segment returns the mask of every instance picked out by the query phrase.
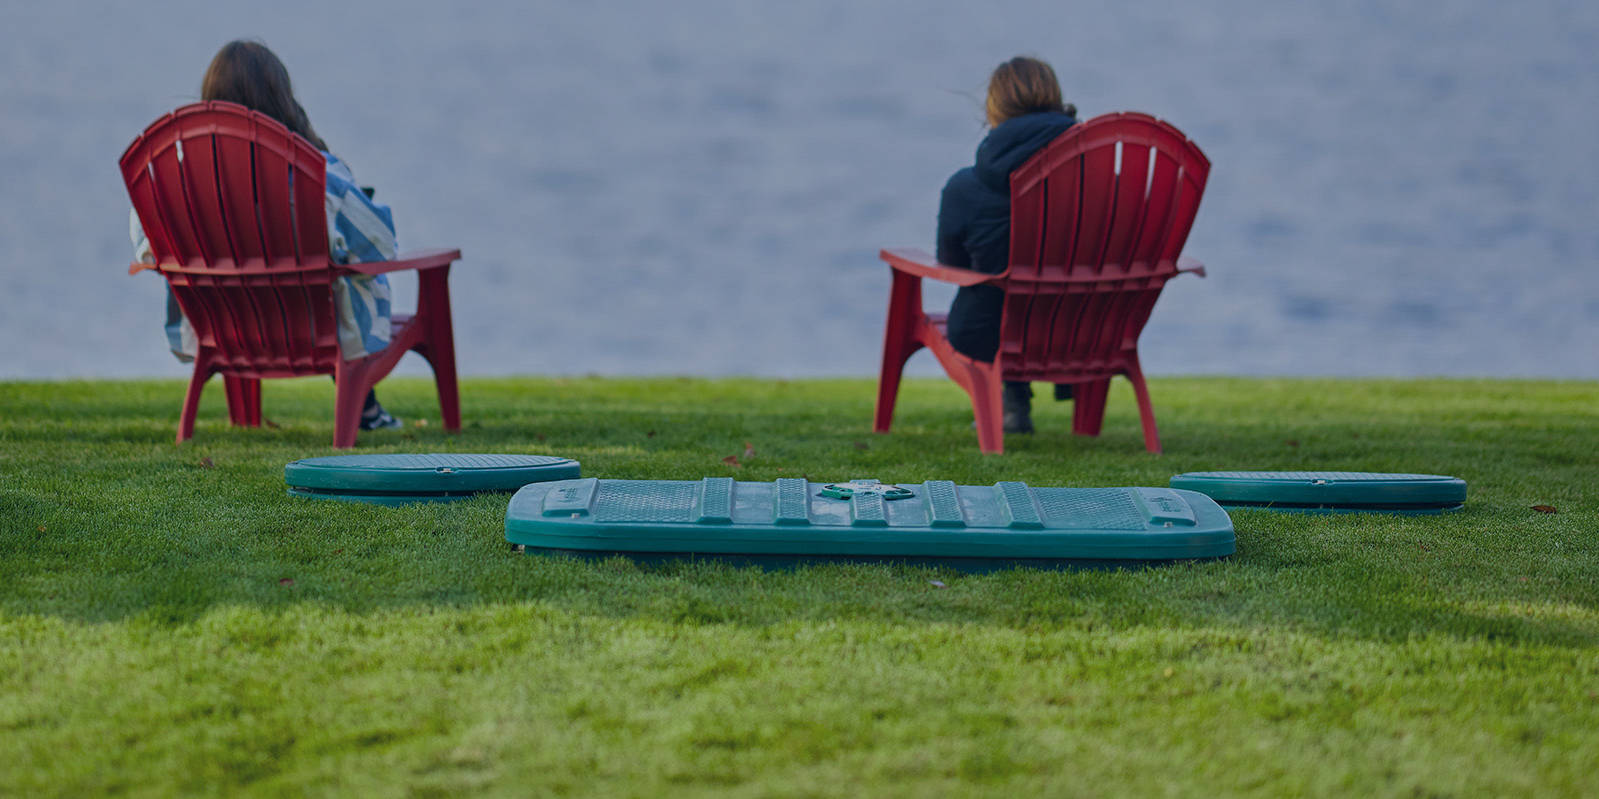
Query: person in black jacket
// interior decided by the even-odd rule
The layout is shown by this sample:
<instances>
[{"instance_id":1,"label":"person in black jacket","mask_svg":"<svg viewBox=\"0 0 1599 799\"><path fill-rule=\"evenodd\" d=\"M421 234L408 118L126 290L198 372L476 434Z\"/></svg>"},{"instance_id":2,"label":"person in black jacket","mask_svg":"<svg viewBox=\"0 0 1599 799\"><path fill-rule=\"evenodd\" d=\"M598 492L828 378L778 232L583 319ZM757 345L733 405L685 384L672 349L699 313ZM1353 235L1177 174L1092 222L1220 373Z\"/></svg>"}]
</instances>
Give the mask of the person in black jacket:
<instances>
[{"instance_id":1,"label":"person in black jacket","mask_svg":"<svg viewBox=\"0 0 1599 799\"><path fill-rule=\"evenodd\" d=\"M977 149L974 165L955 172L944 186L938 221L937 258L940 263L992 274L1003 272L1009 264L1010 207L1009 174L1039 150L1077 122L1075 106L1065 103L1052 66L1037 58L1017 57L999 65L990 77L986 103L987 122L991 130ZM998 348L1004 291L995 286L979 285L959 288L948 315L947 337L956 350L978 361L992 361ZM1032 433L1030 384L1006 381L1004 396L1004 431L1008 433ZM1056 386L1057 400L1070 397L1070 386Z\"/></svg>"}]
</instances>

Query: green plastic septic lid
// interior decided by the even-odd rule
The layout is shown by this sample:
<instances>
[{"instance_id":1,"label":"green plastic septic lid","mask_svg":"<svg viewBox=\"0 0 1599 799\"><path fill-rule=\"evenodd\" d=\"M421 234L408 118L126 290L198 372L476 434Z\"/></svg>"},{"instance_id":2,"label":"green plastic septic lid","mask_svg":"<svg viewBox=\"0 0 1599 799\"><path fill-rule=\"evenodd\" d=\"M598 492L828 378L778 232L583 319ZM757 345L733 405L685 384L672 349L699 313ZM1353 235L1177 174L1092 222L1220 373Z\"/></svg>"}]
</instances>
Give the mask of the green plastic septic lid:
<instances>
[{"instance_id":1,"label":"green plastic septic lid","mask_svg":"<svg viewBox=\"0 0 1599 799\"><path fill-rule=\"evenodd\" d=\"M1325 471L1217 471L1185 473L1172 477L1170 487L1203 493L1222 504L1351 507L1452 507L1465 502L1467 487L1466 481L1451 476L1423 474Z\"/></svg>"},{"instance_id":2,"label":"green plastic septic lid","mask_svg":"<svg viewBox=\"0 0 1599 799\"><path fill-rule=\"evenodd\" d=\"M897 557L920 559L1040 559L1052 561L1162 560L1223 557L1235 553L1236 537L1230 517L1216 502L1199 493L1152 487L1091 488L1033 487L1015 480L984 486L963 486L939 479L906 486L881 485L871 480L819 485L802 478L782 478L769 482L739 482L729 477L709 477L696 481L582 479L528 484L511 497L505 513L506 541L532 550L637 556L838 557ZM847 501L824 493L828 487L854 489ZM902 492L909 495L892 502L887 496Z\"/></svg>"},{"instance_id":3,"label":"green plastic septic lid","mask_svg":"<svg viewBox=\"0 0 1599 799\"><path fill-rule=\"evenodd\" d=\"M434 454L401 454L395 453L320 457L294 461L285 466L285 480L292 489L305 489L315 492L413 493L424 494L514 491L529 483L579 478L581 465L573 459L541 455L440 453Z\"/></svg>"}]
</instances>

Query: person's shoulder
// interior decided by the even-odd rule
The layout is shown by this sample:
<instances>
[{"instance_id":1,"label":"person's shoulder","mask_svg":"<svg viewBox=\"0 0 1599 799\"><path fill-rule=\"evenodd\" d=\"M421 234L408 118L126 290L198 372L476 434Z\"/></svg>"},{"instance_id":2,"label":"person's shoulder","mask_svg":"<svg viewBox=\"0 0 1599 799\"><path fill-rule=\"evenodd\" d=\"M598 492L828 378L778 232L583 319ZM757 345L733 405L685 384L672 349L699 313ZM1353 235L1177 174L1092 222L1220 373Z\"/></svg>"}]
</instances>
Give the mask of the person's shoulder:
<instances>
[{"instance_id":1,"label":"person's shoulder","mask_svg":"<svg viewBox=\"0 0 1599 799\"><path fill-rule=\"evenodd\" d=\"M981 189L982 185L976 176L973 166L966 166L954 172L946 182L943 190L945 194L956 192L966 192Z\"/></svg>"},{"instance_id":2,"label":"person's shoulder","mask_svg":"<svg viewBox=\"0 0 1599 799\"><path fill-rule=\"evenodd\" d=\"M996 201L1008 201L1008 193L998 191L983 182L977 170L973 167L965 167L953 173L946 183L941 195L942 202L948 207L972 208Z\"/></svg>"},{"instance_id":3,"label":"person's shoulder","mask_svg":"<svg viewBox=\"0 0 1599 799\"><path fill-rule=\"evenodd\" d=\"M354 187L355 180L352 172L348 165L331 152L323 151L326 163L325 171L328 191L332 193L342 195Z\"/></svg>"}]
</instances>

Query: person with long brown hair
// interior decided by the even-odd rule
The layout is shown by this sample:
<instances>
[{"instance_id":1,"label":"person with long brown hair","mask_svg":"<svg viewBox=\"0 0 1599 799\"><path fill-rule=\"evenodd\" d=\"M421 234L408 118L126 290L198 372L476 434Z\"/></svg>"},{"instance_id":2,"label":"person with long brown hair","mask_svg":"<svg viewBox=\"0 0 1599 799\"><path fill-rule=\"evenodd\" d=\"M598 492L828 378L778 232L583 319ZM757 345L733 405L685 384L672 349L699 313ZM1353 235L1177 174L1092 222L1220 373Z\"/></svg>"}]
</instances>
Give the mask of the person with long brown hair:
<instances>
[{"instance_id":1,"label":"person with long brown hair","mask_svg":"<svg viewBox=\"0 0 1599 799\"><path fill-rule=\"evenodd\" d=\"M1033 57L1015 57L999 65L990 76L985 106L986 121L990 130L977 149L974 165L955 172L943 189L938 221L937 256L940 263L992 274L1003 272L1009 264L1010 202L1009 179L1010 173L1076 122L1076 107L1064 102L1056 75L1048 63ZM947 336L956 350L978 361L992 361L998 348L1004 291L994 286L981 285L959 288L948 315ZM1005 433L1032 433L1030 385L1024 382L1006 382L1003 396ZM1070 386L1057 386L1056 398L1070 398Z\"/></svg>"},{"instance_id":2,"label":"person with long brown hair","mask_svg":"<svg viewBox=\"0 0 1599 799\"><path fill-rule=\"evenodd\" d=\"M201 81L201 100L233 102L272 117L322 151L326 161L325 203L328 218L329 252L335 263L353 263L392 260L398 252L391 209L372 200L367 191L358 187L348 166L334 155L315 131L296 97L285 65L265 44L256 41L238 40L225 44L213 58ZM386 276L350 275L332 283L338 321L338 338L342 356L347 360L362 357L387 347L391 334L390 288ZM192 360L196 347L192 330L169 289L166 328L171 347L180 360ZM360 422L361 430L397 427L402 423L384 410L372 391L368 393ZM155 261L136 214L130 214L136 261Z\"/></svg>"}]
</instances>

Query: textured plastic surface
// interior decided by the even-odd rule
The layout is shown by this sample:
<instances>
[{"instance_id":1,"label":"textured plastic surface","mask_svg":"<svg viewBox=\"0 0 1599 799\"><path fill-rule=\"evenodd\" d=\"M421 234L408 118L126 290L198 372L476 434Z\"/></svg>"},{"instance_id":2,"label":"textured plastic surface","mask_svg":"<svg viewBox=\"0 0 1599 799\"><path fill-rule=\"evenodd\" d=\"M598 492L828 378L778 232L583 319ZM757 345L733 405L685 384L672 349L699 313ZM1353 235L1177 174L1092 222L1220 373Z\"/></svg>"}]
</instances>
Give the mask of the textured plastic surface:
<instances>
[{"instance_id":1,"label":"textured plastic surface","mask_svg":"<svg viewBox=\"0 0 1599 799\"><path fill-rule=\"evenodd\" d=\"M511 492L529 483L579 478L580 463L566 458L538 455L441 453L437 454L381 454L321 457L294 461L285 466L285 479L291 495L393 504L414 501L457 499L483 492Z\"/></svg>"},{"instance_id":2,"label":"textured plastic surface","mask_svg":"<svg viewBox=\"0 0 1599 799\"><path fill-rule=\"evenodd\" d=\"M510 500L505 524L507 541L534 549L597 553L805 557L899 557L923 559L1142 561L1223 557L1236 550L1232 522L1223 509L1203 494L1162 488L1032 488L1021 482L1003 482L988 486L958 486L946 480L903 485L914 496L887 502L880 493L858 492L846 500L822 495L823 484L792 478L761 483L709 477L699 481L631 481L588 479L526 485Z\"/></svg>"},{"instance_id":3,"label":"textured plastic surface","mask_svg":"<svg viewBox=\"0 0 1599 799\"><path fill-rule=\"evenodd\" d=\"M444 429L459 429L459 405L447 280L451 263L461 256L457 249L404 254L396 261L340 266L330 261L324 193L327 170L323 153L274 119L232 103L208 102L183 106L153 122L125 151L119 162L129 195L163 276L197 334L198 350L179 423L177 442L191 438L202 388L212 375L222 374L232 424L258 427L262 422L260 379L332 374L336 383L334 447L354 447L364 396L410 350L422 355L433 367ZM393 314L390 345L366 358L344 361L338 346L333 280L356 271L371 274L401 269L418 270L418 303L415 315Z\"/></svg>"},{"instance_id":4,"label":"textured plastic surface","mask_svg":"<svg viewBox=\"0 0 1599 799\"><path fill-rule=\"evenodd\" d=\"M1257 507L1291 511L1315 511L1364 510L1425 513L1459 509L1466 498L1467 484L1461 479L1444 475L1321 471L1216 471L1184 473L1173 477L1170 482L1172 487L1206 494L1224 506Z\"/></svg>"},{"instance_id":5,"label":"textured plastic surface","mask_svg":"<svg viewBox=\"0 0 1599 799\"><path fill-rule=\"evenodd\" d=\"M478 492L452 493L397 493L393 494L381 493L342 492L300 489L291 487L287 493L292 496L310 499L330 500L389 506L399 506L420 503L432 503L461 501L478 496Z\"/></svg>"},{"instance_id":6,"label":"textured plastic surface","mask_svg":"<svg viewBox=\"0 0 1599 799\"><path fill-rule=\"evenodd\" d=\"M1003 452L1001 381L1044 381L1074 385L1074 433L1097 436L1101 429L1110 377L1124 374L1134 386L1148 451L1161 451L1154 414L1138 358L1137 340L1165 283L1183 272L1204 273L1202 265L1178 263L1207 182L1210 163L1200 149L1171 124L1137 112L1102 115L1068 129L1011 174L1010 264L1004 274L987 275L940 265L930 256L911 250L882 250L893 274L874 424L876 432L889 432L904 363L920 347L931 349L947 373L972 399L981 452ZM976 361L954 350L945 336L945 315L923 312L921 285L923 277L962 285L989 284L1005 292L998 353L991 363Z\"/></svg>"}]
</instances>

